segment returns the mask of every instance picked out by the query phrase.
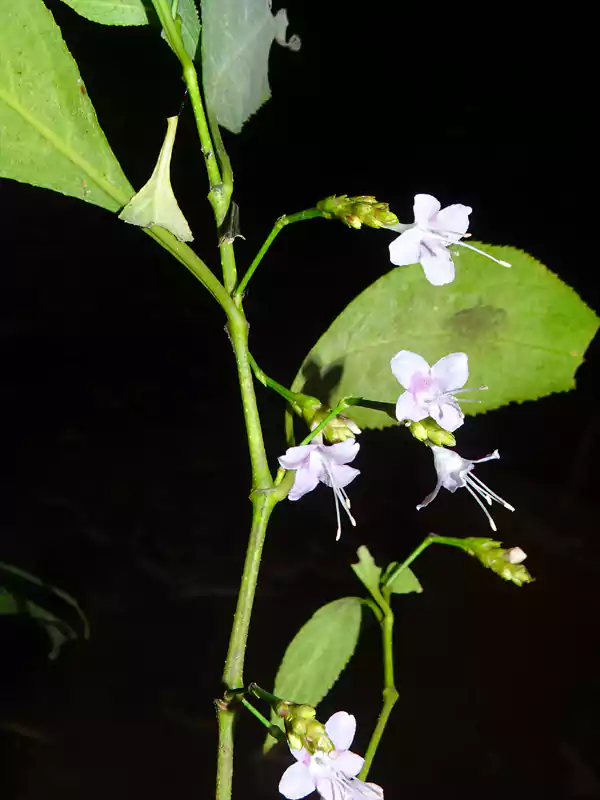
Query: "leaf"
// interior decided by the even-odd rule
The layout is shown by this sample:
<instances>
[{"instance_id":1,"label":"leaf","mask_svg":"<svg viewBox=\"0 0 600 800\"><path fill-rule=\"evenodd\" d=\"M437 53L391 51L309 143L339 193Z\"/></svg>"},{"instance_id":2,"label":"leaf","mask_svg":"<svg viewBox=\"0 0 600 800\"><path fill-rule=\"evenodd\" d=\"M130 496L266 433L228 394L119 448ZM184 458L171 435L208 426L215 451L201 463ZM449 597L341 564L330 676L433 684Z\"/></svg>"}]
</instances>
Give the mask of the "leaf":
<instances>
[{"instance_id":1,"label":"leaf","mask_svg":"<svg viewBox=\"0 0 600 800\"><path fill-rule=\"evenodd\" d=\"M193 237L188 223L180 209L172 189L170 178L170 165L179 116L175 116L167 119L167 132L155 167L149 180L134 196L121 212L118 218L128 223L147 228L158 224L169 231L180 241L192 241Z\"/></svg>"},{"instance_id":2,"label":"leaf","mask_svg":"<svg viewBox=\"0 0 600 800\"><path fill-rule=\"evenodd\" d=\"M357 553L360 562L351 565L351 567L359 579L372 594L379 594L380 580L382 570L376 564L367 547L363 545L358 548Z\"/></svg>"},{"instance_id":3,"label":"leaf","mask_svg":"<svg viewBox=\"0 0 600 800\"><path fill-rule=\"evenodd\" d=\"M387 568L384 578L382 582L382 587L393 594L422 593L423 589L419 581L413 571L408 567L396 574L392 581L388 582L387 578L391 575L394 569L398 566L398 562L392 562Z\"/></svg>"},{"instance_id":4,"label":"leaf","mask_svg":"<svg viewBox=\"0 0 600 800\"><path fill-rule=\"evenodd\" d=\"M390 360L402 348L420 353L431 365L444 355L458 351L468 352L470 374L468 386L488 385L488 391L474 393L478 403L464 403L463 410L474 415L514 402L523 402L575 387L574 375L598 327L598 318L569 286L528 254L511 247L477 245L513 265L511 269L488 264L484 258L470 251L462 252L457 261L457 276L454 282L441 288L427 283L419 266L395 269L371 285L344 310L309 353L291 389L318 396L332 408L342 397L352 395L386 403L395 403L402 390L390 371ZM361 428L383 428L396 422L380 410L354 407L348 411Z\"/></svg>"},{"instance_id":5,"label":"leaf","mask_svg":"<svg viewBox=\"0 0 600 800\"><path fill-rule=\"evenodd\" d=\"M332 602L320 608L298 632L287 648L275 679L274 695L283 699L315 706L327 695L353 654L359 637L361 618L361 602L359 598L347 597ZM265 753L276 742L269 734L264 746ZM281 719L272 714L272 723L281 726Z\"/></svg>"},{"instance_id":6,"label":"leaf","mask_svg":"<svg viewBox=\"0 0 600 800\"><path fill-rule=\"evenodd\" d=\"M239 133L245 123L271 96L268 78L268 66L269 54L273 39L292 50L299 50L301 40L295 35L286 42L287 14L285 9L280 9L274 16L271 11L271 0L202 0L202 49L203 79L207 107L220 125L235 133Z\"/></svg>"},{"instance_id":7,"label":"leaf","mask_svg":"<svg viewBox=\"0 0 600 800\"><path fill-rule=\"evenodd\" d=\"M143 0L63 0L63 2L83 17L94 22L107 25L126 26L139 26L149 24Z\"/></svg>"},{"instance_id":8,"label":"leaf","mask_svg":"<svg viewBox=\"0 0 600 800\"><path fill-rule=\"evenodd\" d=\"M0 29L0 125L2 136L0 151L0 177L5 177L50 189L114 211L125 205L133 192L98 123L95 112L73 60L49 11L41 0L21 0L3 4Z\"/></svg>"},{"instance_id":9,"label":"leaf","mask_svg":"<svg viewBox=\"0 0 600 800\"><path fill-rule=\"evenodd\" d=\"M181 21L181 35L184 47L190 58L194 59L197 51L200 35L201 26L198 11L195 0L179 0L178 10L178 14Z\"/></svg>"},{"instance_id":10,"label":"leaf","mask_svg":"<svg viewBox=\"0 0 600 800\"><path fill-rule=\"evenodd\" d=\"M0 562L0 571L3 575L2 580L5 586L0 586L0 615L11 615L26 614L43 627L50 639L52 645L49 658L54 659L58 656L61 648L64 643L78 638L78 633L74 626L55 613L51 606L57 606L55 598L69 605L75 610L81 624L83 637L89 639L89 625L86 617L76 601L69 594L58 588L42 582L39 578L11 565Z\"/></svg>"}]
</instances>

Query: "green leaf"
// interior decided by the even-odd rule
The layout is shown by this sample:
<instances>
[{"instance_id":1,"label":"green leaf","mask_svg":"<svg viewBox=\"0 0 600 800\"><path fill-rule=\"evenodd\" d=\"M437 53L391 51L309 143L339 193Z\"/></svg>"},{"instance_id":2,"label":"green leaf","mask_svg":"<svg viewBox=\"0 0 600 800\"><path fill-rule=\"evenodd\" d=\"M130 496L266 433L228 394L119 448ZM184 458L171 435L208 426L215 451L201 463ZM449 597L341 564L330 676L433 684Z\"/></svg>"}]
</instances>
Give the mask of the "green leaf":
<instances>
[{"instance_id":1,"label":"green leaf","mask_svg":"<svg viewBox=\"0 0 600 800\"><path fill-rule=\"evenodd\" d=\"M0 615L11 615L26 614L43 627L51 641L51 650L48 657L54 659L58 656L61 648L64 643L78 638L79 634L74 626L58 615L52 607L57 605L56 598L61 601L58 606L66 603L75 610L83 638L89 638L89 625L86 617L74 598L62 590L45 583L35 576L9 564L0 562L0 572L5 586L0 586Z\"/></svg>"},{"instance_id":2,"label":"green leaf","mask_svg":"<svg viewBox=\"0 0 600 800\"><path fill-rule=\"evenodd\" d=\"M392 562L387 568L382 583L382 587L393 594L422 593L423 589L419 581L413 571L408 567L396 574L392 581L388 583L388 577L392 575L394 569L398 566L398 562Z\"/></svg>"},{"instance_id":3,"label":"green leaf","mask_svg":"<svg viewBox=\"0 0 600 800\"><path fill-rule=\"evenodd\" d=\"M358 548L357 553L359 560L357 564L351 564L351 567L359 579L372 594L379 594L380 580L382 570L376 564L367 547L363 545Z\"/></svg>"},{"instance_id":4,"label":"green leaf","mask_svg":"<svg viewBox=\"0 0 600 800\"><path fill-rule=\"evenodd\" d=\"M133 192L98 123L95 112L73 60L49 11L41 0L20 0L4 4L0 16L0 122L2 133L0 152L0 176L51 189L115 211L127 203Z\"/></svg>"},{"instance_id":5,"label":"green leaf","mask_svg":"<svg viewBox=\"0 0 600 800\"><path fill-rule=\"evenodd\" d=\"M463 410L474 415L514 402L523 402L575 387L574 375L598 327L598 318L569 286L528 254L511 247L477 245L497 257L514 265L510 269L488 263L484 257L464 250L457 259L456 281L440 288L426 282L420 266L396 268L371 285L344 310L310 352L291 388L316 396L333 408L340 398L352 395L386 403L395 403L402 389L391 373L389 360L403 348L421 354L431 365L446 354L462 350L469 355L469 387L488 386L489 390L472 395L480 402L463 404ZM349 412L361 428L383 428L396 422L380 410L353 407Z\"/></svg>"},{"instance_id":6,"label":"green leaf","mask_svg":"<svg viewBox=\"0 0 600 800\"><path fill-rule=\"evenodd\" d=\"M282 8L274 16L271 11L271 0L202 0L202 49L203 79L207 107L220 125L235 133L240 133L243 125L269 98L268 63L270 49L274 38L279 44L298 51L301 41L294 35L286 42L287 12Z\"/></svg>"},{"instance_id":7,"label":"green leaf","mask_svg":"<svg viewBox=\"0 0 600 800\"><path fill-rule=\"evenodd\" d=\"M149 24L143 0L62 0L71 8L86 19L100 24L122 26L139 26Z\"/></svg>"},{"instance_id":8,"label":"green leaf","mask_svg":"<svg viewBox=\"0 0 600 800\"><path fill-rule=\"evenodd\" d=\"M361 602L359 598L347 597L332 602L320 608L298 632L287 648L275 679L274 695L283 699L315 706L327 695L353 654L359 637L361 618ZM269 734L264 746L265 753L276 742ZM272 723L281 726L281 719L272 714Z\"/></svg>"},{"instance_id":9,"label":"green leaf","mask_svg":"<svg viewBox=\"0 0 600 800\"><path fill-rule=\"evenodd\" d=\"M197 7L194 0L179 0L178 10L178 14L181 21L181 36L185 50L191 59L194 59L197 51L200 35L201 26Z\"/></svg>"}]
</instances>

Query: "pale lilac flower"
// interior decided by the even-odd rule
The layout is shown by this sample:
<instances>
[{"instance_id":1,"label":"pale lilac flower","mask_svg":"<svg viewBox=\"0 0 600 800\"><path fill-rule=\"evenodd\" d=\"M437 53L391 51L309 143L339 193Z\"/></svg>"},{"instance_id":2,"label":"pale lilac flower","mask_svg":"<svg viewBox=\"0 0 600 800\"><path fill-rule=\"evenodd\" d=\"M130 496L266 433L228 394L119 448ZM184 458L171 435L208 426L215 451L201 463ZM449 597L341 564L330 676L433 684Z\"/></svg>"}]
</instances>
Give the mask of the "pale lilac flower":
<instances>
[{"instance_id":1,"label":"pale lilac flower","mask_svg":"<svg viewBox=\"0 0 600 800\"><path fill-rule=\"evenodd\" d=\"M360 474L359 470L346 465L356 457L360 446L352 437L344 441L329 446L321 443L314 443L291 447L278 460L281 466L288 470L296 470L294 483L288 497L290 501L295 501L314 489L321 482L333 489L336 507L337 525L336 541L341 536L340 504L348 516L353 526L357 524L350 511L350 501L344 488Z\"/></svg>"},{"instance_id":2,"label":"pale lilac flower","mask_svg":"<svg viewBox=\"0 0 600 800\"><path fill-rule=\"evenodd\" d=\"M383 790L376 784L363 782L356 777L364 765L364 758L348 750L355 736L356 726L355 717L343 711L339 711L331 716L325 725L326 731L336 749L329 753L318 751L312 755L304 749L291 751L297 762L286 769L279 784L279 791L289 800L299 800L316 790L323 800L381 800L384 796Z\"/></svg>"},{"instance_id":3,"label":"pale lilac flower","mask_svg":"<svg viewBox=\"0 0 600 800\"><path fill-rule=\"evenodd\" d=\"M415 223L408 225L400 223L387 227L402 234L389 245L391 263L400 266L420 263L429 282L435 285L443 285L454 281L455 272L451 254L447 249L450 245L457 244L475 251L506 267L512 266L460 240L468 235L469 218L472 208L461 204L454 204L442 209L439 200L428 194L416 194L414 200L414 211Z\"/></svg>"},{"instance_id":4,"label":"pale lilac flower","mask_svg":"<svg viewBox=\"0 0 600 800\"><path fill-rule=\"evenodd\" d=\"M485 457L475 460L464 459L456 452L440 446L431 445L437 477L437 483L435 489L417 507L417 511L430 504L437 496L442 486L453 493L459 488L466 488L483 510L487 517L491 528L496 532L497 529L493 519L482 502L480 496L490 506L494 500L512 512L515 508L508 503L484 484L478 477L473 474L474 465L480 463L501 458L497 450ZM513 563L520 563L526 556L519 548L513 548L514 555L508 558ZM513 562L512 558L518 559Z\"/></svg>"},{"instance_id":5,"label":"pale lilac flower","mask_svg":"<svg viewBox=\"0 0 600 800\"><path fill-rule=\"evenodd\" d=\"M398 399L396 406L396 416L399 421L408 420L418 422L430 416L445 430L452 432L463 424L464 415L454 395L472 389L462 389L468 378L468 356L464 353L452 353L442 358L431 367L423 357L410 351L402 350L391 359L391 368L395 377L406 390Z\"/></svg>"}]
</instances>

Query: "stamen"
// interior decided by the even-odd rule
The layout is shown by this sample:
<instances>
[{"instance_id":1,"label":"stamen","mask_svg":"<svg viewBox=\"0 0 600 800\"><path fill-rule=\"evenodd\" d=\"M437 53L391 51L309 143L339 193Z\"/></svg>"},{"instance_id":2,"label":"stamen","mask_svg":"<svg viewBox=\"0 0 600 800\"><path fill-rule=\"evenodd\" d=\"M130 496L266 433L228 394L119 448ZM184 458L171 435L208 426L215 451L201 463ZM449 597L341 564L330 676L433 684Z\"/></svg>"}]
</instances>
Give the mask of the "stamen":
<instances>
[{"instance_id":1,"label":"stamen","mask_svg":"<svg viewBox=\"0 0 600 800\"><path fill-rule=\"evenodd\" d=\"M490 526L495 533L497 528L492 517L480 499L475 491L474 492L469 483L466 483L465 487L482 509L488 519Z\"/></svg>"},{"instance_id":2,"label":"stamen","mask_svg":"<svg viewBox=\"0 0 600 800\"><path fill-rule=\"evenodd\" d=\"M471 473L468 477L482 486L491 498L509 510L514 511L515 509L512 505L508 503L502 498L483 483L475 474Z\"/></svg>"},{"instance_id":3,"label":"stamen","mask_svg":"<svg viewBox=\"0 0 600 800\"><path fill-rule=\"evenodd\" d=\"M463 246L476 252L492 260L502 266L510 268L512 265L505 261L498 259L491 255L467 243L459 241L454 244Z\"/></svg>"}]
</instances>

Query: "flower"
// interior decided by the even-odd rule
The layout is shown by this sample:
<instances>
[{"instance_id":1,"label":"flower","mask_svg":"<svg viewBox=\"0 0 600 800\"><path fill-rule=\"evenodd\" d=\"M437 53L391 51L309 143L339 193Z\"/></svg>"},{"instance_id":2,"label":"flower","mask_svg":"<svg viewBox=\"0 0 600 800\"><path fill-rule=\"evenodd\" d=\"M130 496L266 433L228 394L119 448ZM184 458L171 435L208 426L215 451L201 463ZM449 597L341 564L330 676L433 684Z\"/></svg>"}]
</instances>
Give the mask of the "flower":
<instances>
[{"instance_id":1,"label":"flower","mask_svg":"<svg viewBox=\"0 0 600 800\"><path fill-rule=\"evenodd\" d=\"M326 732L336 748L329 753L318 751L311 755L305 748L298 750L290 749L297 762L287 768L279 782L279 791L289 800L298 800L316 790L324 800L380 800L384 797L383 790L376 784L364 782L356 778L364 763L364 758L348 750L356 732L356 721L354 716L342 710L332 715L325 724Z\"/></svg>"},{"instance_id":2,"label":"flower","mask_svg":"<svg viewBox=\"0 0 600 800\"><path fill-rule=\"evenodd\" d=\"M442 486L453 493L459 488L466 488L483 510L487 517L492 530L497 531L494 521L481 500L480 495L487 504L491 506L493 499L512 512L516 509L491 490L478 478L472 472L475 464L500 458L498 450L482 458L475 460L464 459L457 452L441 447L432 445L434 463L438 478L436 486L432 492L417 506L417 511L430 504L437 496ZM509 557L510 563L520 563L511 559L515 558L523 560L526 556L520 551ZM515 547L514 551L521 550Z\"/></svg>"},{"instance_id":3,"label":"flower","mask_svg":"<svg viewBox=\"0 0 600 800\"><path fill-rule=\"evenodd\" d=\"M439 200L428 194L416 194L413 207L415 222L409 225L401 224L386 226L391 230L402 232L389 246L391 262L398 266L404 266L419 262L422 266L428 281L434 285L443 285L454 281L455 272L451 254L447 249L449 245L457 244L475 251L506 267L511 267L509 263L500 260L460 240L468 235L469 218L472 208L461 204L454 204L442 209Z\"/></svg>"},{"instance_id":4,"label":"flower","mask_svg":"<svg viewBox=\"0 0 600 800\"><path fill-rule=\"evenodd\" d=\"M350 501L344 489L361 471L346 465L356 457L360 446L352 437L330 446L318 443L290 447L278 460L281 466L289 470L296 470L295 480L287 499L295 501L314 489L321 482L333 489L336 507L337 525L336 541L341 537L340 504L348 516L353 526L357 524L350 511Z\"/></svg>"},{"instance_id":5,"label":"flower","mask_svg":"<svg viewBox=\"0 0 600 800\"><path fill-rule=\"evenodd\" d=\"M442 358L430 367L423 357L410 351L402 350L393 357L390 364L394 376L406 390L398 399L396 406L396 415L399 421L408 420L418 422L430 416L446 431L452 432L463 424L464 415L454 396L459 391L473 391L469 389L462 389L468 378L468 356L464 353L452 353Z\"/></svg>"}]
</instances>

